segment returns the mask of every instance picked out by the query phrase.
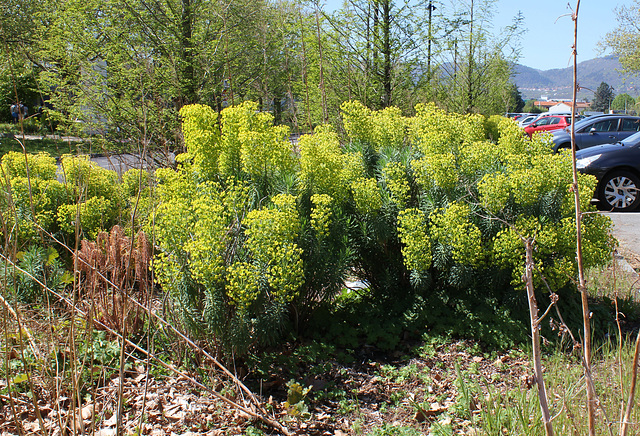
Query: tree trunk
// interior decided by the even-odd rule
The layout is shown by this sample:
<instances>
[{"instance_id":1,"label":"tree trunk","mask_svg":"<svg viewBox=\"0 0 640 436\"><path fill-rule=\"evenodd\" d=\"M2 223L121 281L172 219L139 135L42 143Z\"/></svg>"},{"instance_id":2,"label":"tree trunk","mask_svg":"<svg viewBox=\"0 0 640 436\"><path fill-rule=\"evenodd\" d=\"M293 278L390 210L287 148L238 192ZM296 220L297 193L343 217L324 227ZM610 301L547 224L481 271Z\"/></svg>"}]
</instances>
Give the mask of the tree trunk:
<instances>
[{"instance_id":1,"label":"tree trunk","mask_svg":"<svg viewBox=\"0 0 640 436\"><path fill-rule=\"evenodd\" d=\"M384 0L383 5L383 22L382 26L383 38L383 57L384 61L383 72L383 87L384 91L383 98L383 107L387 107L391 105L392 82L391 75L392 59L391 44L390 40L391 18L390 12L391 6L391 0Z\"/></svg>"},{"instance_id":2,"label":"tree trunk","mask_svg":"<svg viewBox=\"0 0 640 436\"><path fill-rule=\"evenodd\" d=\"M180 29L180 63L179 68L182 93L180 105L183 105L197 102L197 88L195 80L195 75L193 55L194 50L192 38L193 34L193 10L191 0L182 0L182 5Z\"/></svg>"}]
</instances>

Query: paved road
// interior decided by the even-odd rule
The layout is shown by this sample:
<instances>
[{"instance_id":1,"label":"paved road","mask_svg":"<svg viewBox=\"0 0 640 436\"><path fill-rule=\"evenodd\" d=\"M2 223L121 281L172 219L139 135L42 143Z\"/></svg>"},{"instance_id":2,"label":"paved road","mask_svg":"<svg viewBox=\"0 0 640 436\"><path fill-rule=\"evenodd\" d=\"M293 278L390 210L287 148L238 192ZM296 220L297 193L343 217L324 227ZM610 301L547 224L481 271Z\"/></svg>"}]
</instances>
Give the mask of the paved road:
<instances>
[{"instance_id":1,"label":"paved road","mask_svg":"<svg viewBox=\"0 0 640 436\"><path fill-rule=\"evenodd\" d=\"M115 171L120 175L132 168L142 168L146 169L155 167L155 164L151 158L147 158L144 162L139 155L129 154L121 154L119 155L92 157L91 160L103 168Z\"/></svg>"},{"instance_id":2,"label":"paved road","mask_svg":"<svg viewBox=\"0 0 640 436\"><path fill-rule=\"evenodd\" d=\"M630 213L619 213L609 212L605 214L611 218L614 224L613 233L620 243L619 251L635 269L640 268L640 212Z\"/></svg>"}]
</instances>

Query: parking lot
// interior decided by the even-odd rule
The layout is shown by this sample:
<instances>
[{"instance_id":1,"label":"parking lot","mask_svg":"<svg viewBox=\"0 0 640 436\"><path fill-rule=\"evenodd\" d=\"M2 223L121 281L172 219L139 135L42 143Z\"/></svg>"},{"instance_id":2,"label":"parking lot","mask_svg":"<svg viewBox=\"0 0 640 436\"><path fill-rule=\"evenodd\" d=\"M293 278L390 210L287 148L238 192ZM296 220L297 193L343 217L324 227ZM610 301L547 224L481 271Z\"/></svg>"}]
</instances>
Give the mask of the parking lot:
<instances>
[{"instance_id":1,"label":"parking lot","mask_svg":"<svg viewBox=\"0 0 640 436\"><path fill-rule=\"evenodd\" d=\"M614 226L613 233L620 243L618 251L637 272L640 267L640 212L626 213L607 212L609 213L604 213L612 219Z\"/></svg>"}]
</instances>

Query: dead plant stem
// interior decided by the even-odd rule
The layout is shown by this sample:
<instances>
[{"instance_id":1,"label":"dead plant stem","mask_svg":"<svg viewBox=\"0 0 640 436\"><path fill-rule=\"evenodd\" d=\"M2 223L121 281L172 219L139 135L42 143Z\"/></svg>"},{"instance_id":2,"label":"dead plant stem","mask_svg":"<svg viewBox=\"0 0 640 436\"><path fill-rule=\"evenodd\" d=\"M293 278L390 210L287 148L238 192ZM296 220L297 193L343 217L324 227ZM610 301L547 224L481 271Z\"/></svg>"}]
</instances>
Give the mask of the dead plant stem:
<instances>
[{"instance_id":1,"label":"dead plant stem","mask_svg":"<svg viewBox=\"0 0 640 436\"><path fill-rule=\"evenodd\" d=\"M634 354L632 365L632 373L628 399L625 411L621 426L620 433L621 436L626 436L628 433L628 429L630 422L631 414L634 404L635 393L638 371L638 366L640 354L640 332L639 330L636 339Z\"/></svg>"},{"instance_id":2,"label":"dead plant stem","mask_svg":"<svg viewBox=\"0 0 640 436\"><path fill-rule=\"evenodd\" d=\"M537 301L536 301L533 283L533 271L534 267L533 254L533 242L530 238L525 241L526 258L525 263L525 273L524 278L528 297L532 337L533 359L534 371L536 384L538 388L538 394L546 436L553 436L554 432L549 409L546 390L544 381L540 343L540 338Z\"/></svg>"},{"instance_id":3,"label":"dead plant stem","mask_svg":"<svg viewBox=\"0 0 640 436\"><path fill-rule=\"evenodd\" d=\"M582 250L582 229L581 225L582 221L576 160L575 123L575 110L577 99L577 90L578 86L577 77L577 50L578 28L578 16L580 0L577 0L576 7L572 15L572 19L574 23L573 62L573 86L571 136L571 144L573 179L572 190L574 194L575 208L576 232L576 253L578 268L578 290L581 296L583 325L584 336L583 337L583 350L586 379L587 407L588 415L588 428L589 436L595 436L595 416L596 400L593 382L591 375L592 371L592 360L590 314L588 300L588 294L585 280Z\"/></svg>"}]
</instances>

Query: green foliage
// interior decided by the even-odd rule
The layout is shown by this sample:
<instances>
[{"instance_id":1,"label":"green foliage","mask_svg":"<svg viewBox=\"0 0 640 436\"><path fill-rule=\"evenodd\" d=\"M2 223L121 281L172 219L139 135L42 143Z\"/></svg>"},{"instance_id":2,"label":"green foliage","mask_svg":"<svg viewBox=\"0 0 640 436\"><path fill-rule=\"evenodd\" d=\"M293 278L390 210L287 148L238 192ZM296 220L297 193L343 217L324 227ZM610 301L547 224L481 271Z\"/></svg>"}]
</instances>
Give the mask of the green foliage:
<instances>
[{"instance_id":1,"label":"green foliage","mask_svg":"<svg viewBox=\"0 0 640 436\"><path fill-rule=\"evenodd\" d=\"M29 303L37 302L41 303L47 301L47 292L43 286L58 292L73 280L71 276L64 268L58 257L58 253L52 248L44 248L33 244L27 251L17 253L17 269L5 262L0 263L3 273L0 277L0 284L5 291L19 301Z\"/></svg>"},{"instance_id":2,"label":"green foliage","mask_svg":"<svg viewBox=\"0 0 640 436\"><path fill-rule=\"evenodd\" d=\"M404 331L418 331L426 325L450 335L475 335L492 344L511 344L521 339L519 323L526 321L526 312L520 309L524 255L523 237L535 239L536 284L539 289L567 287L576 271L571 165L567 155L553 153L547 136L526 137L514 122L501 117L449 114L431 105L418 105L414 118L403 118L397 110L371 111L355 101L344 104L345 129L351 142L341 147L336 131L328 124L317 127L314 134L301 137L298 157L284 141L284 133L271 125L271 119L248 103L222 111L219 126L214 112L196 105L183 108L188 150L179 169L157 171L159 202L154 219L160 252L155 262L157 276L182 312L185 323L226 350L246 351L250 345L270 343L287 327L287 308L294 307L301 327L312 318L312 327L352 349L363 341L385 348L395 348ZM583 222L585 263L591 267L607 260L611 244L607 217L587 213ZM368 292L336 296L349 272L369 284ZM581 207L588 212L596 179L580 175ZM269 158L264 143L276 151Z\"/></svg>"},{"instance_id":3,"label":"green foliage","mask_svg":"<svg viewBox=\"0 0 640 436\"><path fill-rule=\"evenodd\" d=\"M615 96L615 97L611 103L611 108L614 110L622 111L622 110L626 111L630 111L635 110L635 106L636 104L635 99L628 94L624 93L623 94L619 94Z\"/></svg>"},{"instance_id":4,"label":"green foliage","mask_svg":"<svg viewBox=\"0 0 640 436\"><path fill-rule=\"evenodd\" d=\"M286 385L288 389L287 396L287 400L284 405L289 416L299 419L308 419L310 416L307 405L305 403L306 397L311 390L311 386L305 387L291 379Z\"/></svg>"},{"instance_id":5,"label":"green foliage","mask_svg":"<svg viewBox=\"0 0 640 436\"><path fill-rule=\"evenodd\" d=\"M606 83L602 81L596 90L594 97L591 103L591 109L595 111L600 111L604 112L610 109L615 96L613 88Z\"/></svg>"},{"instance_id":6,"label":"green foliage","mask_svg":"<svg viewBox=\"0 0 640 436\"><path fill-rule=\"evenodd\" d=\"M613 30L607 33L603 41L605 46L611 48L613 53L618 56L624 71L635 73L640 70L640 66L638 54L638 43L639 35L638 30L635 25L640 17L640 12L638 9L638 1L634 0L631 4L621 6L615 10L617 16L618 26Z\"/></svg>"}]
</instances>

